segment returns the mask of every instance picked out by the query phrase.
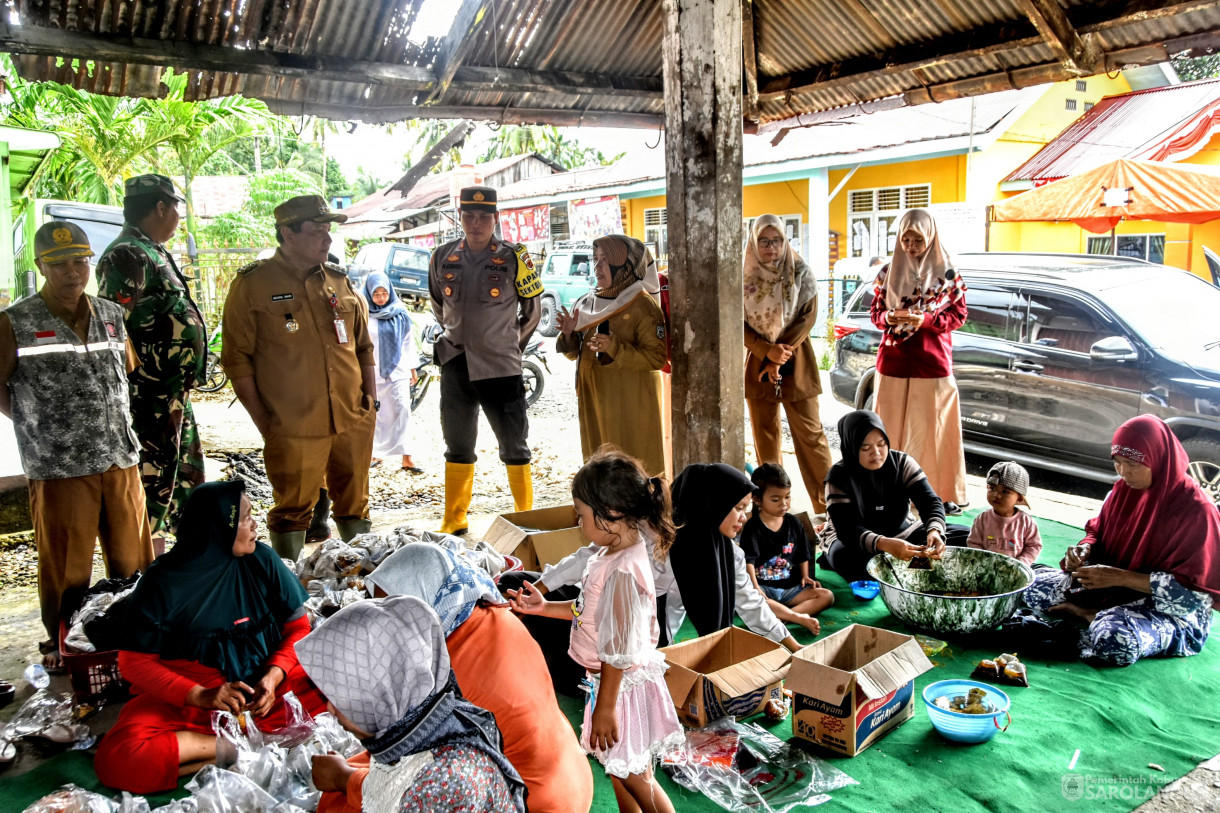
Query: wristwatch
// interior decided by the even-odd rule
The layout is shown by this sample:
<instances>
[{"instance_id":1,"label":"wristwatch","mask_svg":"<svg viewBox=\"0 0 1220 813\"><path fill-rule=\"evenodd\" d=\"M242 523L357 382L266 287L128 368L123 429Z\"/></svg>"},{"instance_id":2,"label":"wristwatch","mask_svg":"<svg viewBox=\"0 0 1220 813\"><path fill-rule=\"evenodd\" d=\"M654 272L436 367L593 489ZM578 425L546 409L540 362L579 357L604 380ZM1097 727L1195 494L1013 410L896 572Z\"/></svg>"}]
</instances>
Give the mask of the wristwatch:
<instances>
[{"instance_id":1,"label":"wristwatch","mask_svg":"<svg viewBox=\"0 0 1220 813\"><path fill-rule=\"evenodd\" d=\"M379 412L380 406L380 401L375 399L373 401L373 405L374 411L375 411Z\"/></svg>"}]
</instances>

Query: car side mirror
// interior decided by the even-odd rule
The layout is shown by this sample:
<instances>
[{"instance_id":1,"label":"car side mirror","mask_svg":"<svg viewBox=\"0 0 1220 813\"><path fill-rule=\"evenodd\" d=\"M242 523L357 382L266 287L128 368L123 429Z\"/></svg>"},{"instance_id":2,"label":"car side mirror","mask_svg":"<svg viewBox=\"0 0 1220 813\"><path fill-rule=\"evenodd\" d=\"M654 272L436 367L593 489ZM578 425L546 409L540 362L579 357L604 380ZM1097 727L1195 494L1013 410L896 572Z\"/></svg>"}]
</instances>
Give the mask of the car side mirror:
<instances>
[{"instance_id":1,"label":"car side mirror","mask_svg":"<svg viewBox=\"0 0 1220 813\"><path fill-rule=\"evenodd\" d=\"M1090 347L1090 358L1095 361L1133 361L1138 359L1138 353L1127 338L1119 336L1112 336L1099 340Z\"/></svg>"}]
</instances>

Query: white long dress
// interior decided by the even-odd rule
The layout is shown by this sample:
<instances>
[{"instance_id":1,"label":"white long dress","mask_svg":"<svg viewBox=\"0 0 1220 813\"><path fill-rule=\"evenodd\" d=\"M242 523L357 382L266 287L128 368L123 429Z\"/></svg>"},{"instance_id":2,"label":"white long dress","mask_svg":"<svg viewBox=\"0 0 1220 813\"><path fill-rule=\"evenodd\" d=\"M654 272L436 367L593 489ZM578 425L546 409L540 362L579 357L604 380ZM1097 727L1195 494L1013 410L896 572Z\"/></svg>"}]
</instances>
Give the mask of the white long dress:
<instances>
[{"instance_id":1,"label":"white long dress","mask_svg":"<svg viewBox=\"0 0 1220 813\"><path fill-rule=\"evenodd\" d=\"M412 454L409 429L410 409L410 372L418 362L419 354L414 341L414 325L404 338L402 351L398 366L391 373L389 379L383 378L378 337L375 331L378 326L376 319L370 319L370 327L374 329L373 342L377 384L377 399L380 403L376 423L372 455L377 459Z\"/></svg>"}]
</instances>

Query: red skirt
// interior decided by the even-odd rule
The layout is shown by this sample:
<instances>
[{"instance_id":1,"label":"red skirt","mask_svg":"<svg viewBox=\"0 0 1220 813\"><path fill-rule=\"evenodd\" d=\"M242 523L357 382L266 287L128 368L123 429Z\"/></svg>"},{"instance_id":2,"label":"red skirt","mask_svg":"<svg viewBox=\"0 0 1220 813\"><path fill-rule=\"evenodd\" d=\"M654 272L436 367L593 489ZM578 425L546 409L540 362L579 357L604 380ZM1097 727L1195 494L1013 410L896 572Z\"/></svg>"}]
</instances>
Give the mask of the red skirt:
<instances>
[{"instance_id":1,"label":"red skirt","mask_svg":"<svg viewBox=\"0 0 1220 813\"><path fill-rule=\"evenodd\" d=\"M177 732L185 731L212 734L211 710L173 704L146 694L136 696L124 706L114 727L104 735L93 763L99 780L108 787L137 794L146 794L172 790L178 786L180 765ZM255 720L262 731L272 731L285 725L283 703L278 700L290 691L294 692L306 711L314 716L326 710L326 700L298 664L289 670L277 690L277 701L266 716ZM225 682L222 672L200 664L177 661L174 666L188 665L189 669L174 669L204 687L212 688Z\"/></svg>"}]
</instances>

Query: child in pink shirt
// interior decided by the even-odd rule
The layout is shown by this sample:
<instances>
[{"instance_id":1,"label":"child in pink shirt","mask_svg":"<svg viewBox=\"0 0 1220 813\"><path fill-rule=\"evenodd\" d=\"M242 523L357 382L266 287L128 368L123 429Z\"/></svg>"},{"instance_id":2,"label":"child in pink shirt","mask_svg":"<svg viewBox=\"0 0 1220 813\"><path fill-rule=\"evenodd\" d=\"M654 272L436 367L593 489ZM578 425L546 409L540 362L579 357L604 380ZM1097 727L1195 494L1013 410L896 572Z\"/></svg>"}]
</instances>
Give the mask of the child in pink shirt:
<instances>
[{"instance_id":1,"label":"child in pink shirt","mask_svg":"<svg viewBox=\"0 0 1220 813\"><path fill-rule=\"evenodd\" d=\"M659 633L652 568L646 546L651 546L658 561L665 559L675 535L668 487L658 478L649 478L639 462L615 450L595 453L574 477L572 493L581 532L600 549L587 562L580 596L575 603L547 601L528 580L519 591L508 590L515 611L560 618L572 621L569 655L586 668L590 695L584 711L581 744L602 763L613 784L620 810L648 813L673 813L674 808L654 776L653 763L683 742L684 735L664 678L667 667L664 656L656 649Z\"/></svg>"},{"instance_id":2,"label":"child in pink shirt","mask_svg":"<svg viewBox=\"0 0 1220 813\"><path fill-rule=\"evenodd\" d=\"M1019 511L1018 506L1028 506L1026 495L1029 485L1029 473L1016 462L999 462L991 468L987 477L987 500L992 509L980 513L975 519L967 543L968 547L992 551L1016 558L1028 565L1033 565L1043 546L1037 525L1030 513Z\"/></svg>"}]
</instances>

